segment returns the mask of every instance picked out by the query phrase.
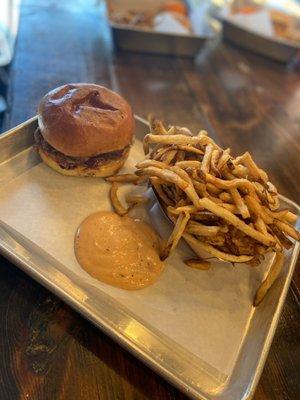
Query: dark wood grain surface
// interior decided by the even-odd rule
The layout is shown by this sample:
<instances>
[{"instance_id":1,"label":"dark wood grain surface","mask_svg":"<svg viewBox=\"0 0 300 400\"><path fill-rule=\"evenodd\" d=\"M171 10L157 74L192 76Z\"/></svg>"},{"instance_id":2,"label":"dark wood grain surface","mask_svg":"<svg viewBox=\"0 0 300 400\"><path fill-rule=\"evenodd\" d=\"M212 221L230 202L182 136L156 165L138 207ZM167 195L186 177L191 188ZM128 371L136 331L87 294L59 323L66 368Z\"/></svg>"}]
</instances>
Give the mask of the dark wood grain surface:
<instances>
[{"instance_id":1,"label":"dark wood grain surface","mask_svg":"<svg viewBox=\"0 0 300 400\"><path fill-rule=\"evenodd\" d=\"M300 198L300 82L299 75L284 66L226 44L219 44L215 50L196 63L187 59L112 52L109 30L104 15L104 8L89 0L24 0L15 57L11 69L11 79L9 89L9 107L5 121L6 128L12 127L35 114L40 97L50 89L63 83L86 81L100 83L119 91L128 99L137 114L144 116L150 111L170 122L185 125L195 129L201 127L207 128L215 139L223 146L230 146L236 153L250 150L263 168L267 169L272 180L283 194L298 202ZM42 287L4 259L0 257L0 400L41 400L182 399L187 398L138 361ZM300 399L300 271L298 263L269 356L254 398L260 400Z\"/></svg>"}]
</instances>

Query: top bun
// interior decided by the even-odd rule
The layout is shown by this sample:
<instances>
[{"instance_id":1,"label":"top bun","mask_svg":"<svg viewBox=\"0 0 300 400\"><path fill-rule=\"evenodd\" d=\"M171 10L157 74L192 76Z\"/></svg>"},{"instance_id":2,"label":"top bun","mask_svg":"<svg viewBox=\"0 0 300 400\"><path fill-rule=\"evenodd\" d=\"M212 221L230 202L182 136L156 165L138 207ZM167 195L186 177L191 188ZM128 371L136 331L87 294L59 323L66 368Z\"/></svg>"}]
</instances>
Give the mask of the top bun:
<instances>
[{"instance_id":1,"label":"top bun","mask_svg":"<svg viewBox=\"0 0 300 400\"><path fill-rule=\"evenodd\" d=\"M65 155L75 157L92 157L101 154L121 150L132 143L134 128L134 122L133 113L131 107L121 96L114 92L101 86L93 84L68 84L57 88L51 91L43 97L40 103L38 111L38 120L41 133L44 139L54 148Z\"/></svg>"}]
</instances>

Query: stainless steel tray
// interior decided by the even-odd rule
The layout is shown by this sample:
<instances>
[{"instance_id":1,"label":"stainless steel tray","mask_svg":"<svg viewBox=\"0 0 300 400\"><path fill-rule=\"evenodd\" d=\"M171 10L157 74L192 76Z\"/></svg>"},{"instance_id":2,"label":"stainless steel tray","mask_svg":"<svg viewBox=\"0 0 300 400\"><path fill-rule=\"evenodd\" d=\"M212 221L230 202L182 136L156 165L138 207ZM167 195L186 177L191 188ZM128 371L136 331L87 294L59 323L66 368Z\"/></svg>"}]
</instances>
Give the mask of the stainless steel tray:
<instances>
[{"instance_id":1,"label":"stainless steel tray","mask_svg":"<svg viewBox=\"0 0 300 400\"><path fill-rule=\"evenodd\" d=\"M242 28L225 18L222 20L223 24L223 37L235 44L260 54L281 62L288 63L298 56L300 51L300 45L294 44L282 39L273 39L256 33L247 29Z\"/></svg>"},{"instance_id":2,"label":"stainless steel tray","mask_svg":"<svg viewBox=\"0 0 300 400\"><path fill-rule=\"evenodd\" d=\"M245 326L243 338L239 344L239 352L234 367L229 375L224 375L184 348L174 341L171 335L167 336L156 329L143 318L138 317L113 298L94 286L90 286L81 280L76 273L62 271L60 262L52 257L26 237L7 224L0 220L0 252L28 274L42 284L153 369L193 398L210 400L217 399L231 400L250 399L254 392L266 359L290 283L299 251L299 242L287 254L283 272L260 307L256 309L252 308L249 315L249 323ZM40 161L31 148L33 141L33 133L37 125L37 119L35 117L0 136L0 182L2 188L38 166ZM147 129L143 119L136 117L138 137L142 137ZM299 207L287 199L281 198L284 204L300 215Z\"/></svg>"},{"instance_id":3,"label":"stainless steel tray","mask_svg":"<svg viewBox=\"0 0 300 400\"><path fill-rule=\"evenodd\" d=\"M148 53L155 53L165 55L173 55L189 57L193 57L197 55L209 38L207 37L201 37L189 35L178 35L163 33L153 32L149 30L145 30L136 28L129 28L110 22L110 26L112 31L113 41L118 49L128 51Z\"/></svg>"},{"instance_id":4,"label":"stainless steel tray","mask_svg":"<svg viewBox=\"0 0 300 400\"><path fill-rule=\"evenodd\" d=\"M199 33L199 27L196 23L194 27L197 33L188 35L156 32L150 29L146 29L118 24L110 20L109 23L116 48L127 51L150 53L154 53L164 55L175 55L179 56L192 57L196 56L206 43L214 38L220 33L221 27L217 20L210 19L206 22L204 32ZM121 2L117 0L107 0L108 6L111 2L116 8L121 10L128 9L132 9L143 10L161 2L160 0L145 2L142 5L140 1Z\"/></svg>"}]
</instances>

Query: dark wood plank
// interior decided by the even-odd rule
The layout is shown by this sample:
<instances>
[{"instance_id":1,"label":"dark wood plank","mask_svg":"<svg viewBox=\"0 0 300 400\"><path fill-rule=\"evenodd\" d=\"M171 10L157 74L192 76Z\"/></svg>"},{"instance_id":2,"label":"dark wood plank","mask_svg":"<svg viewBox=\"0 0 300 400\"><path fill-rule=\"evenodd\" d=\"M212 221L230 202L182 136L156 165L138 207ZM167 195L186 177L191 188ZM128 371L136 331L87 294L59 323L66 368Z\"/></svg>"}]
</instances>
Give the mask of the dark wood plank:
<instances>
[{"instance_id":1,"label":"dark wood plank","mask_svg":"<svg viewBox=\"0 0 300 400\"><path fill-rule=\"evenodd\" d=\"M9 91L9 111L6 116L6 127L11 127L35 114L40 97L51 88L67 82L89 81L103 84L121 92L133 106L135 113L145 116L150 111L170 122L186 125L193 129L206 127L221 145L231 147L237 153L249 149L264 168L270 171L270 176L284 194L297 201L300 193L296 178L300 173L299 152L299 76L280 65L228 45L219 46L202 64L195 65L189 60L180 60L176 58L124 53L112 54L109 31L103 13L103 6L97 8L92 0L67 0L44 2L33 0L24 0L20 29ZM1 257L0 262L0 399L64 400L87 399L185 399L183 395L139 362L52 295ZM300 336L299 300L300 278L298 265L264 372L255 396L255 400L297 399L300 389Z\"/></svg>"}]
</instances>

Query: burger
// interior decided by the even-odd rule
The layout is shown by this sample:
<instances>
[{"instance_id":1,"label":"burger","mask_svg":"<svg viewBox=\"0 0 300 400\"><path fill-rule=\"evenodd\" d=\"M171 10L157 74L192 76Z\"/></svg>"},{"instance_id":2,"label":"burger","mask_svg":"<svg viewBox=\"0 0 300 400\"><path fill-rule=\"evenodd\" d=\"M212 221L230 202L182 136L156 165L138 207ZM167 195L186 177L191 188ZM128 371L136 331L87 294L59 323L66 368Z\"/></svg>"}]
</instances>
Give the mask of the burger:
<instances>
[{"instance_id":1,"label":"burger","mask_svg":"<svg viewBox=\"0 0 300 400\"><path fill-rule=\"evenodd\" d=\"M116 93L102 86L91 84L67 84L51 91L43 97L39 105L38 114L38 128L35 133L36 148L44 163L56 171L64 175L75 176L107 177L117 172L123 165L128 157L133 138L134 128L134 121L132 109L125 99Z\"/></svg>"}]
</instances>

